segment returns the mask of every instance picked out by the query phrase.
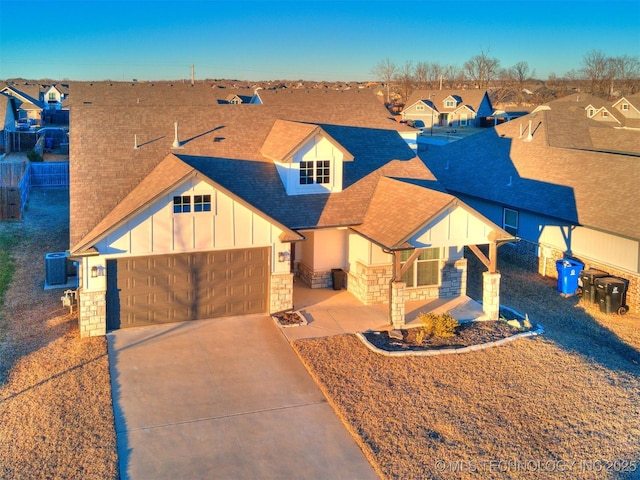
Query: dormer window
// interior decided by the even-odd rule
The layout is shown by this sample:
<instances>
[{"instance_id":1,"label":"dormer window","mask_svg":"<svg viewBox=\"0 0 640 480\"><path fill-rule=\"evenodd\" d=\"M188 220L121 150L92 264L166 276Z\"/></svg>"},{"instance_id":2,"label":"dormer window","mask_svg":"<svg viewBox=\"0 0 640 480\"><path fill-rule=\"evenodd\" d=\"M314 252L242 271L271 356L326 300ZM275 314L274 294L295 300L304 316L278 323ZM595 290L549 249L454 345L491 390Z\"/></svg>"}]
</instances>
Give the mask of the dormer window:
<instances>
[{"instance_id":1,"label":"dormer window","mask_svg":"<svg viewBox=\"0 0 640 480\"><path fill-rule=\"evenodd\" d=\"M454 100L446 100L445 103L445 107L448 108L454 108L455 106L456 105Z\"/></svg>"},{"instance_id":2,"label":"dormer window","mask_svg":"<svg viewBox=\"0 0 640 480\"><path fill-rule=\"evenodd\" d=\"M319 184L330 184L331 170L331 162L328 160L317 160L313 161L300 161L300 185Z\"/></svg>"},{"instance_id":3,"label":"dormer window","mask_svg":"<svg viewBox=\"0 0 640 480\"><path fill-rule=\"evenodd\" d=\"M627 111L629 109L629 105L625 103L621 105L621 109L624 111Z\"/></svg>"},{"instance_id":4,"label":"dormer window","mask_svg":"<svg viewBox=\"0 0 640 480\"><path fill-rule=\"evenodd\" d=\"M591 108L588 110L588 114L589 118L593 117L595 113L595 110L592 108Z\"/></svg>"},{"instance_id":5,"label":"dormer window","mask_svg":"<svg viewBox=\"0 0 640 480\"><path fill-rule=\"evenodd\" d=\"M417 111L423 111L425 110L425 106L423 105L417 105L416 108Z\"/></svg>"}]
</instances>

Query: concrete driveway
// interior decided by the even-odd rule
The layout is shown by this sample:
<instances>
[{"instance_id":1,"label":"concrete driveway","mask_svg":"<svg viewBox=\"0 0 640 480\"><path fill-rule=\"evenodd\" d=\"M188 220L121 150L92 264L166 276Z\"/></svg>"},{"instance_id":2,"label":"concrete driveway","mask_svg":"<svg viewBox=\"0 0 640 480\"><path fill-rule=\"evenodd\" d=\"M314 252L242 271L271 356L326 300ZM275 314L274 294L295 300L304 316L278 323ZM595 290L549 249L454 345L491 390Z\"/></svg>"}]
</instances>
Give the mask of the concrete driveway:
<instances>
[{"instance_id":1,"label":"concrete driveway","mask_svg":"<svg viewBox=\"0 0 640 480\"><path fill-rule=\"evenodd\" d=\"M266 314L210 320L118 331L107 335L121 479L292 479L374 479L378 477L270 317Z\"/></svg>"}]
</instances>

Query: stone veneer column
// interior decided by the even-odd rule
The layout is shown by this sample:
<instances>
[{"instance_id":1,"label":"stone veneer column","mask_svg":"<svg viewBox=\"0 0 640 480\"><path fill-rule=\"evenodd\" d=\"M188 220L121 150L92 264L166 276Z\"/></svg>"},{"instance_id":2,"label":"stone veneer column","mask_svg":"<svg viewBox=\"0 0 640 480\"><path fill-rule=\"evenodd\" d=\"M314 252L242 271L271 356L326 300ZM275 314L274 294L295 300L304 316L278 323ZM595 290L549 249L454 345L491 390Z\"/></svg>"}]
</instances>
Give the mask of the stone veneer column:
<instances>
[{"instance_id":1,"label":"stone veneer column","mask_svg":"<svg viewBox=\"0 0 640 480\"><path fill-rule=\"evenodd\" d=\"M96 336L102 336L106 335L106 291L94 291L88 292L80 291L79 302L79 314L78 319L81 338Z\"/></svg>"},{"instance_id":2,"label":"stone veneer column","mask_svg":"<svg viewBox=\"0 0 640 480\"><path fill-rule=\"evenodd\" d=\"M483 309L485 320L497 320L499 317L500 293L500 281L501 275L498 273L483 272Z\"/></svg>"},{"instance_id":3,"label":"stone veneer column","mask_svg":"<svg viewBox=\"0 0 640 480\"><path fill-rule=\"evenodd\" d=\"M405 324L405 306L406 284L405 282L395 281L391 285L391 295L389 304L390 314L390 319L392 324L395 329L401 329Z\"/></svg>"},{"instance_id":4,"label":"stone veneer column","mask_svg":"<svg viewBox=\"0 0 640 480\"><path fill-rule=\"evenodd\" d=\"M293 307L293 274L289 273L290 274L279 274L271 276L270 297L270 314L292 309Z\"/></svg>"}]
</instances>

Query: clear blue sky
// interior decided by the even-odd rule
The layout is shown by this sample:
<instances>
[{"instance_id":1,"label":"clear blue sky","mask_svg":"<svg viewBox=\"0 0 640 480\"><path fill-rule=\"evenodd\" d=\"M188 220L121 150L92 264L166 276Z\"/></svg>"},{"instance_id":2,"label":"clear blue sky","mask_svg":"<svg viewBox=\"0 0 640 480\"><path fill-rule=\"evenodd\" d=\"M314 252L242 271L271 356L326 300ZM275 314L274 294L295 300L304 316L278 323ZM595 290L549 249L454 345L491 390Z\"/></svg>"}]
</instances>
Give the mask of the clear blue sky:
<instances>
[{"instance_id":1,"label":"clear blue sky","mask_svg":"<svg viewBox=\"0 0 640 480\"><path fill-rule=\"evenodd\" d=\"M175 80L190 77L191 64L195 65L195 78L227 78L247 80L336 80L353 81L376 80L371 72L375 65L387 57L399 65L407 62L436 62L461 66L470 58L484 51L499 61L503 68L525 60L538 78L547 78L550 72L560 76L571 70L579 70L585 53L598 49L608 56L640 56L640 1L596 0L541 1L537 0L457 1L404 0L318 1L196 1L84 0L66 1L0 0L0 79L17 77L80 80Z\"/></svg>"}]
</instances>

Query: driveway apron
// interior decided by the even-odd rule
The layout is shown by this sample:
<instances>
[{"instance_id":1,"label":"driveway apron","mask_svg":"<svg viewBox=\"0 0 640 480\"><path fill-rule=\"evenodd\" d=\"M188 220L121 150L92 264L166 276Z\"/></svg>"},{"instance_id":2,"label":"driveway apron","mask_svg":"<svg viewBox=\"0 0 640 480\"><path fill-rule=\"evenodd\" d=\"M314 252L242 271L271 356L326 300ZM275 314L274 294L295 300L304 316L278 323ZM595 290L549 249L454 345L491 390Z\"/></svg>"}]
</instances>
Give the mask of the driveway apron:
<instances>
[{"instance_id":1,"label":"driveway apron","mask_svg":"<svg viewBox=\"0 0 640 480\"><path fill-rule=\"evenodd\" d=\"M252 315L117 331L107 334L121 479L285 479L294 478L317 479L374 479L378 477L270 317L265 315Z\"/></svg>"}]
</instances>

